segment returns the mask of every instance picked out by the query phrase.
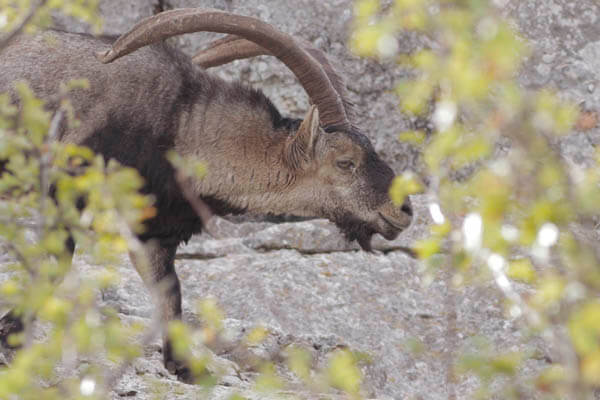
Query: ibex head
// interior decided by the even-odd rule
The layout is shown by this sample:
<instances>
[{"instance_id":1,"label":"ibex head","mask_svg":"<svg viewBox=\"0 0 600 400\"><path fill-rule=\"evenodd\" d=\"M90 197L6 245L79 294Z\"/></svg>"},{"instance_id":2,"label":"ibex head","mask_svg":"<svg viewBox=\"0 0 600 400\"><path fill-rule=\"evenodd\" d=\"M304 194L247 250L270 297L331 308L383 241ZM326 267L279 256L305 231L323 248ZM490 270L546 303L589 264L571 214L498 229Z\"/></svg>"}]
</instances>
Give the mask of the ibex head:
<instances>
[{"instance_id":1,"label":"ibex head","mask_svg":"<svg viewBox=\"0 0 600 400\"><path fill-rule=\"evenodd\" d=\"M283 62L297 77L313 103L302 122L292 127L279 149L281 153L280 159L292 177L287 180L286 196L280 197L284 203L277 211L300 215L326 217L335 222L350 240L357 240L363 249L369 250L372 235L379 232L387 239L393 239L411 223L412 211L409 200L398 208L389 200L388 191L394 176L393 171L375 152L369 140L352 122L352 105L347 99L344 83L323 53L306 42L295 39L260 20L216 10L196 9L182 9L164 12L143 21L116 41L111 49L97 56L104 62L110 62L139 48L175 35L200 31L210 31L230 34L194 58L195 62L205 67L218 65L237 59L263 54L273 55Z\"/></svg>"}]
</instances>

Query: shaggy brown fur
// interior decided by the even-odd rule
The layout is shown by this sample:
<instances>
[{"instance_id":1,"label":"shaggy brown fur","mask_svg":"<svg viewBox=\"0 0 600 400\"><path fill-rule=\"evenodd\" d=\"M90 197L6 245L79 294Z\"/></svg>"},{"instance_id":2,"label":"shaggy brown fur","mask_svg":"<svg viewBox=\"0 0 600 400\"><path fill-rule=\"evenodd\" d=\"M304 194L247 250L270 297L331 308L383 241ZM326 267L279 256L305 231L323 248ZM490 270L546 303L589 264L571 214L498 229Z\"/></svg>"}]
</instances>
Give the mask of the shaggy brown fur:
<instances>
[{"instance_id":1,"label":"shaggy brown fur","mask_svg":"<svg viewBox=\"0 0 600 400\"><path fill-rule=\"evenodd\" d=\"M0 53L0 92L12 92L14 82L27 80L36 94L48 101L48 109L56 109L55 95L61 84L75 78L88 78L90 90L77 90L70 95L77 117L82 123L78 126L63 126L59 140L87 146L106 157L137 169L145 180L144 190L156 198L157 216L147 223L146 230L140 237L146 244L151 263L151 271L139 271L149 287L162 287L159 302L165 321L181 317L181 294L173 263L177 245L202 229L201 222L178 187L173 169L164 156L167 151L174 150L183 156L193 156L206 163L209 172L205 178L194 183L192 191L218 214L251 212L255 213L326 217L335 222L350 240L357 240L364 249L370 249L371 236L378 232L388 239L394 239L411 221L410 203L397 208L388 199L388 190L393 177L393 171L374 151L368 139L359 132L338 130L331 126L326 133L319 126L319 112L313 105L302 120L284 118L261 92L239 84L222 81L193 65L189 57L165 44L157 44L143 48L110 64L102 64L93 55L107 47L112 40L50 30L41 36L19 38ZM189 371L171 355L169 340L165 337L165 365L183 379L190 380Z\"/></svg>"}]
</instances>

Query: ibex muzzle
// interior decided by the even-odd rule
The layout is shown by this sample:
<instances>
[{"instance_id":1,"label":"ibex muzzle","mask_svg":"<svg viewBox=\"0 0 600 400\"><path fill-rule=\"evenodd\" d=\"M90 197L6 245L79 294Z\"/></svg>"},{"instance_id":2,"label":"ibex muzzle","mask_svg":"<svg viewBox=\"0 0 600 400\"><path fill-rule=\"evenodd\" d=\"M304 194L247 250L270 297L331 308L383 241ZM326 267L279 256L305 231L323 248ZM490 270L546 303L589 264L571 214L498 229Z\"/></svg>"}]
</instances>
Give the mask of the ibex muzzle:
<instances>
[{"instance_id":1,"label":"ibex muzzle","mask_svg":"<svg viewBox=\"0 0 600 400\"><path fill-rule=\"evenodd\" d=\"M16 81L27 80L38 95L48 100L50 110L59 106L53 101L61 83L77 78L88 78L91 89L74 91L72 101L80 125L63 127L59 140L88 146L105 157L136 168L145 179L145 190L156 198L157 215L146 223L146 230L140 237L146 244L152 268L139 272L149 287L163 287L158 297L164 322L181 317L181 293L174 267L174 258L177 245L202 229L202 223L179 186L173 169L165 157L166 151L173 150L184 156L196 157L206 163L209 172L205 178L194 182L190 190L217 214L245 212L325 217L334 222L350 240L357 240L363 249L369 250L372 234L379 233L387 239L393 239L410 224L412 213L409 200L399 208L390 202L388 191L394 175L391 169L375 152L370 142L352 122L352 106L347 98L343 82L324 54L307 43L293 38L256 19L214 10L184 9L165 12L142 21L107 50L112 40L70 33L50 31L35 37L21 37L0 53L0 92L11 91ZM233 35L215 43L206 54L196 56L197 62L213 65L258 54L270 54L283 61L298 78L313 103L303 120L284 118L262 93L237 83L226 82L210 75L193 63L191 58L163 43L170 36L197 31L215 31ZM172 355L169 341L165 334L164 345L165 365L182 379L191 380L189 370Z\"/></svg>"}]
</instances>

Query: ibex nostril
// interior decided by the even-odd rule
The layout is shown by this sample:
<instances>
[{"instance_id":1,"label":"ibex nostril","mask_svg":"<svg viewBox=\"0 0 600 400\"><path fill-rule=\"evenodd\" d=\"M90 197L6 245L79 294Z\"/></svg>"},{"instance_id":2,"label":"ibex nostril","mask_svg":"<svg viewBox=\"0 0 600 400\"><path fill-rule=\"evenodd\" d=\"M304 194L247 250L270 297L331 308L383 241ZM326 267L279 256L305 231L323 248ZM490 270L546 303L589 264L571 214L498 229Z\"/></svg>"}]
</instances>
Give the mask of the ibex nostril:
<instances>
[{"instance_id":1,"label":"ibex nostril","mask_svg":"<svg viewBox=\"0 0 600 400\"><path fill-rule=\"evenodd\" d=\"M406 202L402 205L401 209L403 212L412 217L413 215L413 211L411 206L410 203Z\"/></svg>"}]
</instances>

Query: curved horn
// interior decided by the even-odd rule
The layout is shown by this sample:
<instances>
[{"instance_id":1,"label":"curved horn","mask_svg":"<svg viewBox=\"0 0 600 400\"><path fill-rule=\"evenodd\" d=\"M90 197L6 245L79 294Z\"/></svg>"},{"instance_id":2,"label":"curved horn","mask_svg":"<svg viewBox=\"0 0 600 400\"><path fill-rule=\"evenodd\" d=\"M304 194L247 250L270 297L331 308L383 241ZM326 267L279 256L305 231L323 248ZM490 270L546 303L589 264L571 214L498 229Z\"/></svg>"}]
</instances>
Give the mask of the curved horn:
<instances>
[{"instance_id":1,"label":"curved horn","mask_svg":"<svg viewBox=\"0 0 600 400\"><path fill-rule=\"evenodd\" d=\"M192 61L196 64L206 69L226 64L235 60L249 58L262 55L273 55L270 51L262 47L255 43L235 35L228 35L214 41L206 48L200 51L193 56ZM350 122L354 122L354 104L349 100L344 79L331 64L326 54L319 49L314 47L311 43L303 39L296 39L306 52L308 52L315 60L319 62L324 70L333 86L344 104L346 115Z\"/></svg>"},{"instance_id":2,"label":"curved horn","mask_svg":"<svg viewBox=\"0 0 600 400\"><path fill-rule=\"evenodd\" d=\"M121 36L110 49L97 55L101 62L109 63L142 47L176 35L201 31L209 31L239 35L268 50L285 64L296 76L314 104L319 108L323 128L335 126L339 129L351 129L352 127L347 117L342 100L333 86L321 65L309 54L298 45L292 37L255 18L233 14L218 10L206 9L177 9L163 12L143 20L127 33Z\"/></svg>"},{"instance_id":3,"label":"curved horn","mask_svg":"<svg viewBox=\"0 0 600 400\"><path fill-rule=\"evenodd\" d=\"M192 61L196 64L206 69L217 66L223 65L239 59L249 58L261 55L268 55L272 56L271 52L255 43L242 38L236 35L228 35L224 37L216 40L207 47L197 53L192 57Z\"/></svg>"}]
</instances>

